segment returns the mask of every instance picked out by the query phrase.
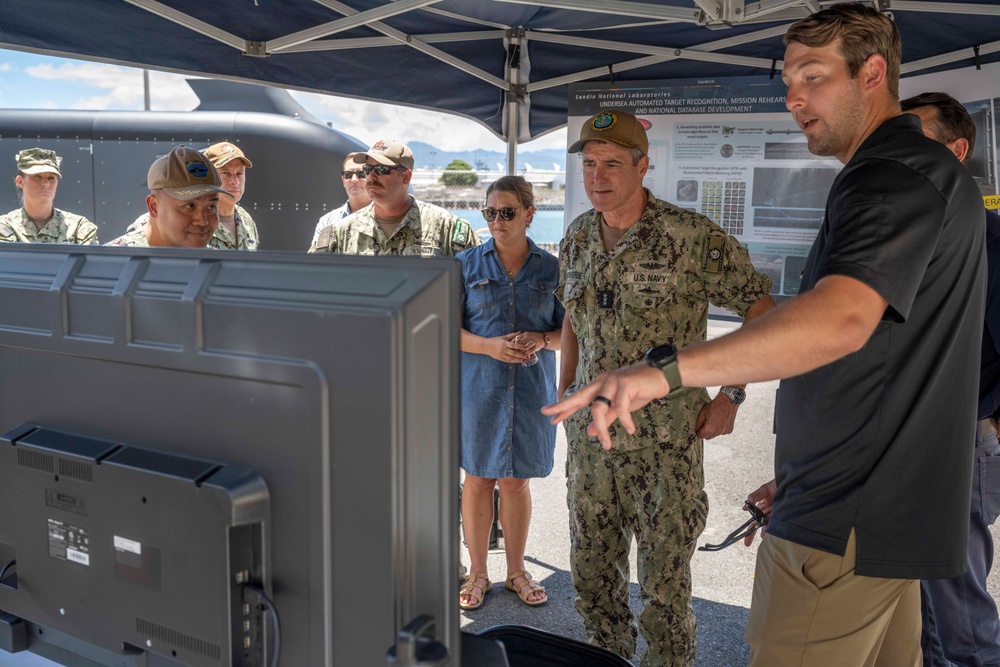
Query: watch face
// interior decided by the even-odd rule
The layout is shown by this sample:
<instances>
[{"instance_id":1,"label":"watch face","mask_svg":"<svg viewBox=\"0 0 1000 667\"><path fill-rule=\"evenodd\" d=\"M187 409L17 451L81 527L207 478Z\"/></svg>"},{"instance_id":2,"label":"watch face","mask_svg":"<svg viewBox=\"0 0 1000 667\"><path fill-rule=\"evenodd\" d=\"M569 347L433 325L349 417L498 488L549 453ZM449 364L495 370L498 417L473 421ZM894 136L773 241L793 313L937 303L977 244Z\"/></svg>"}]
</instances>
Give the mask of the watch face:
<instances>
[{"instance_id":1,"label":"watch face","mask_svg":"<svg viewBox=\"0 0 1000 667\"><path fill-rule=\"evenodd\" d=\"M738 405L745 401L746 397L746 393L743 389L732 387L727 387L724 392L731 399L734 404Z\"/></svg>"},{"instance_id":2,"label":"watch face","mask_svg":"<svg viewBox=\"0 0 1000 667\"><path fill-rule=\"evenodd\" d=\"M645 357L648 364L657 368L661 368L676 356L677 352L675 346L668 344L662 344L649 349L646 353Z\"/></svg>"}]
</instances>

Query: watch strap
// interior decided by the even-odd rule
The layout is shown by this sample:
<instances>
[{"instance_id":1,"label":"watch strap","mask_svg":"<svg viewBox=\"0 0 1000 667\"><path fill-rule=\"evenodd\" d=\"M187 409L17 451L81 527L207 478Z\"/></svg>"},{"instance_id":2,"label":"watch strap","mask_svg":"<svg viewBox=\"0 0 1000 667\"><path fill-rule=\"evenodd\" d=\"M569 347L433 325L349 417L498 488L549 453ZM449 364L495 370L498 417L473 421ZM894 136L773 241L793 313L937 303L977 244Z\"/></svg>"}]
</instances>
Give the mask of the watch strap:
<instances>
[{"instance_id":1,"label":"watch strap","mask_svg":"<svg viewBox=\"0 0 1000 667\"><path fill-rule=\"evenodd\" d=\"M746 394L744 390L736 387L726 385L721 387L719 392L724 394L732 401L734 405L740 405L746 399Z\"/></svg>"},{"instance_id":2,"label":"watch strap","mask_svg":"<svg viewBox=\"0 0 1000 667\"><path fill-rule=\"evenodd\" d=\"M681 379L676 355L660 368L668 383L670 390L667 396L675 395L679 390L683 389L683 385Z\"/></svg>"}]
</instances>

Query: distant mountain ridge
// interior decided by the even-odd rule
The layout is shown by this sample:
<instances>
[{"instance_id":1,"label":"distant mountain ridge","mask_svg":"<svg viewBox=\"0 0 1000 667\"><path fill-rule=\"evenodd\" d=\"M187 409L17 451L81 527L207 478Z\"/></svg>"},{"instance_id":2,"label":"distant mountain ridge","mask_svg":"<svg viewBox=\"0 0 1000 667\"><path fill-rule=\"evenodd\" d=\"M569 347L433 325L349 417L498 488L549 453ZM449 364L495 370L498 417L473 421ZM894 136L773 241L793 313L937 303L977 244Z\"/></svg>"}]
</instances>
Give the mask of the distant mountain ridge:
<instances>
[{"instance_id":1,"label":"distant mountain ridge","mask_svg":"<svg viewBox=\"0 0 1000 667\"><path fill-rule=\"evenodd\" d=\"M492 170L503 169L506 162L506 153L488 150L444 151L424 142L413 141L407 144L414 154L415 168L445 168L452 160L461 159L477 168ZM532 168L549 170L555 168L565 170L567 154L565 150L555 149L544 149L518 153L517 172L523 171L529 163Z\"/></svg>"}]
</instances>

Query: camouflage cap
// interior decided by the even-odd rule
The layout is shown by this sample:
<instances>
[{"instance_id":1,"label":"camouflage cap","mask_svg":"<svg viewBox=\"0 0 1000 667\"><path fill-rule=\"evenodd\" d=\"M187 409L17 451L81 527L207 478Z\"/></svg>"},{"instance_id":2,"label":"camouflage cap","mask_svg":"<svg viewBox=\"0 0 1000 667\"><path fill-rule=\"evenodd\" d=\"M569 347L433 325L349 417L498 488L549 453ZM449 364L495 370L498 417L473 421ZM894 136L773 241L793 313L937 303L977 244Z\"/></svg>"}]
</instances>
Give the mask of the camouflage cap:
<instances>
[{"instance_id":1,"label":"camouflage cap","mask_svg":"<svg viewBox=\"0 0 1000 667\"><path fill-rule=\"evenodd\" d=\"M154 161L147 174L147 187L151 190L163 190L176 199L187 201L212 193L218 193L232 196L221 187L221 179L216 169L201 152L184 146L177 146L166 155Z\"/></svg>"},{"instance_id":2,"label":"camouflage cap","mask_svg":"<svg viewBox=\"0 0 1000 667\"><path fill-rule=\"evenodd\" d=\"M32 148L19 151L16 155L16 159L18 171L25 174L53 173L61 178L61 173L59 168L62 159L52 150L40 148Z\"/></svg>"},{"instance_id":3,"label":"camouflage cap","mask_svg":"<svg viewBox=\"0 0 1000 667\"><path fill-rule=\"evenodd\" d=\"M607 141L629 149L639 149L644 155L648 155L648 138L645 129L639 120L632 114L621 110L605 110L588 119L581 129L580 139L572 144L568 150L569 154L580 152L588 141L595 140Z\"/></svg>"},{"instance_id":4,"label":"camouflage cap","mask_svg":"<svg viewBox=\"0 0 1000 667\"><path fill-rule=\"evenodd\" d=\"M252 168L252 162L248 159L240 148L229 142L221 142L213 145L201 152L210 160L217 169L223 166L234 159L239 159L243 161L247 168Z\"/></svg>"},{"instance_id":5,"label":"camouflage cap","mask_svg":"<svg viewBox=\"0 0 1000 667\"><path fill-rule=\"evenodd\" d=\"M387 139L380 139L374 143L367 152L360 152L355 155L354 162L362 165L370 157L380 164L388 166L399 166L410 170L414 169L414 157L412 151L404 144L395 140Z\"/></svg>"}]
</instances>

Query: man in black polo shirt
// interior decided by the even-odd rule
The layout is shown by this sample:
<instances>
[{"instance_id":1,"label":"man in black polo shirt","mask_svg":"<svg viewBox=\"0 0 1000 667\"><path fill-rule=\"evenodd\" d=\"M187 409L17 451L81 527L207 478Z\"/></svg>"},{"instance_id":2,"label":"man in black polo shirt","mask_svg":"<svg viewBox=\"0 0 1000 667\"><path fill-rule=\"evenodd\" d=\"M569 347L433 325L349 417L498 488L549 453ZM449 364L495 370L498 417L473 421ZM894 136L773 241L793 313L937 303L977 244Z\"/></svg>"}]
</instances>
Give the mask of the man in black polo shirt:
<instances>
[{"instance_id":1,"label":"man in black polo shirt","mask_svg":"<svg viewBox=\"0 0 1000 667\"><path fill-rule=\"evenodd\" d=\"M922 644L925 667L936 667L1000 665L1000 620L996 603L987 588L987 579L993 563L993 538L989 528L1000 513L1000 447L998 443L996 415L1000 406L1000 259L1000 216L991 211L986 211L987 290L980 373L978 416L975 438L967 570L963 575L947 579L934 579L921 581L923 622ZM947 146L964 166L969 166L976 139L976 127L968 111L954 98L944 93L929 92L901 101L902 110L920 117L924 135Z\"/></svg>"},{"instance_id":2,"label":"man in black polo shirt","mask_svg":"<svg viewBox=\"0 0 1000 667\"><path fill-rule=\"evenodd\" d=\"M923 136L917 118L901 114L897 95L902 46L893 23L874 8L851 2L835 5L794 24L787 33L783 77L788 87L786 102L814 154L836 156L845 166L831 187L824 221L807 259L800 294L727 336L675 352L664 345L652 348L645 363L608 373L545 412L558 421L589 404L592 422L588 430L610 448L607 425L617 418L631 433L631 411L682 386L708 386L783 379L777 401L776 479L750 496L770 517L767 536L759 548L748 634L752 666L920 665L919 579L951 577L965 570L972 451L965 445L973 436L984 301L983 206L975 183L945 147Z\"/></svg>"}]
</instances>

